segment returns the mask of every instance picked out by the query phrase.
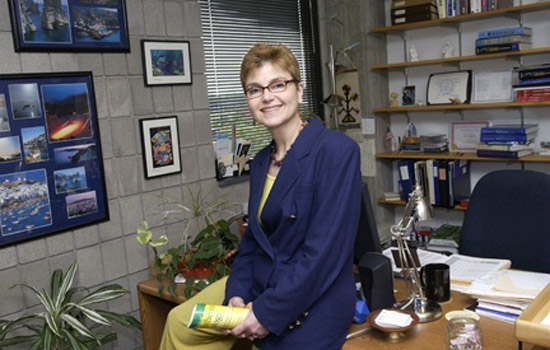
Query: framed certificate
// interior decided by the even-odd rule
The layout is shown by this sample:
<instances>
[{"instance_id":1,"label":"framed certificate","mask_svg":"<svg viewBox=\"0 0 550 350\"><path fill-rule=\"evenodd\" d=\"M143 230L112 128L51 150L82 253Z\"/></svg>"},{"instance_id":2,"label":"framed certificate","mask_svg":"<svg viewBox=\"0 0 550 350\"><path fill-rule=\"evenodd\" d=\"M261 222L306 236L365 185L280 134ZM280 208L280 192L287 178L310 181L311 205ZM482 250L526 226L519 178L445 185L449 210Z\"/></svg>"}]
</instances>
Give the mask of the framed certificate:
<instances>
[{"instance_id":1,"label":"framed certificate","mask_svg":"<svg viewBox=\"0 0 550 350\"><path fill-rule=\"evenodd\" d=\"M481 128L488 127L490 123L487 121L451 121L450 126L450 146L449 148L450 152L474 152L477 150L477 146L480 141Z\"/></svg>"},{"instance_id":2,"label":"framed certificate","mask_svg":"<svg viewBox=\"0 0 550 350\"><path fill-rule=\"evenodd\" d=\"M471 87L471 73L470 69L465 71L438 73L431 74L428 81L427 92L427 105L434 105L451 104L455 101L462 103L470 103Z\"/></svg>"}]
</instances>

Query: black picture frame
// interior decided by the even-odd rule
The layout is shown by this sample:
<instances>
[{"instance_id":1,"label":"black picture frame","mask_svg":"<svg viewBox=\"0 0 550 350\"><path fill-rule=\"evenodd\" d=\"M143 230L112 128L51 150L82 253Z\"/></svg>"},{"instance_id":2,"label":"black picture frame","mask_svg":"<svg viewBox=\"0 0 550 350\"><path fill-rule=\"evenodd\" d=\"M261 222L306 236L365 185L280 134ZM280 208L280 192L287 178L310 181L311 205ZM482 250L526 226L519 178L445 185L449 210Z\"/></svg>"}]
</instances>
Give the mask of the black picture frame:
<instances>
[{"instance_id":1,"label":"black picture frame","mask_svg":"<svg viewBox=\"0 0 550 350\"><path fill-rule=\"evenodd\" d=\"M192 71L190 47L189 41L144 40L141 40L142 56L144 82L145 86L173 85L187 85L192 84Z\"/></svg>"},{"instance_id":2,"label":"black picture frame","mask_svg":"<svg viewBox=\"0 0 550 350\"><path fill-rule=\"evenodd\" d=\"M65 73L13 74L0 76L0 247L69 230L109 220L109 213L97 112L92 72L69 72Z\"/></svg>"},{"instance_id":3,"label":"black picture frame","mask_svg":"<svg viewBox=\"0 0 550 350\"><path fill-rule=\"evenodd\" d=\"M44 10L43 2L36 2L36 0L26 0L23 5L19 0L8 0L15 51L20 52L130 52L130 46L126 5L126 0L60 0L61 8L50 8ZM54 16L58 20L53 23L47 22L46 27L42 23L42 17L45 13L56 12L60 12L61 16ZM90 10L94 10L93 15Z\"/></svg>"},{"instance_id":4,"label":"black picture frame","mask_svg":"<svg viewBox=\"0 0 550 350\"><path fill-rule=\"evenodd\" d=\"M140 133L144 166L144 174L146 179L180 173L182 172L182 166L180 152L178 121L176 116L161 117L140 119Z\"/></svg>"}]
</instances>

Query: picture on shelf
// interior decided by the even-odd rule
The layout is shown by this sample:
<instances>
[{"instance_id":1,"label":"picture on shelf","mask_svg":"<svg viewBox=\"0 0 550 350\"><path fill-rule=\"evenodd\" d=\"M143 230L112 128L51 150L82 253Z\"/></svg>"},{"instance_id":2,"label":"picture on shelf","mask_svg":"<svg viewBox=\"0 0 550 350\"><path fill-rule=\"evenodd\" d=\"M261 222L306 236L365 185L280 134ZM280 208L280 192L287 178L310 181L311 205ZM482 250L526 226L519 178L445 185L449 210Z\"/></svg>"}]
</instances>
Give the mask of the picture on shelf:
<instances>
[{"instance_id":1,"label":"picture on shelf","mask_svg":"<svg viewBox=\"0 0 550 350\"><path fill-rule=\"evenodd\" d=\"M145 85L164 85L187 84L191 84L192 76L190 58L190 49L189 42L185 41L156 41L142 40L142 49Z\"/></svg>"},{"instance_id":2,"label":"picture on shelf","mask_svg":"<svg viewBox=\"0 0 550 350\"><path fill-rule=\"evenodd\" d=\"M86 144L70 146L66 147L54 148L54 159L57 164L70 164L85 161L89 161L97 158L97 148L95 143L89 143L91 144Z\"/></svg>"},{"instance_id":3,"label":"picture on shelf","mask_svg":"<svg viewBox=\"0 0 550 350\"><path fill-rule=\"evenodd\" d=\"M21 134L23 146L23 152L25 157L25 161L27 164L40 162L47 161L49 158L47 145L46 134L44 126L36 126L38 127L22 128L21 130Z\"/></svg>"},{"instance_id":4,"label":"picture on shelf","mask_svg":"<svg viewBox=\"0 0 550 350\"><path fill-rule=\"evenodd\" d=\"M53 52L57 51L70 52L129 52L129 38L126 14L126 5L125 0L8 0L12 24L12 30L16 52Z\"/></svg>"},{"instance_id":5,"label":"picture on shelf","mask_svg":"<svg viewBox=\"0 0 550 350\"><path fill-rule=\"evenodd\" d=\"M171 115L170 117L152 118L140 120L140 125L145 175L146 178L172 174L177 173L182 171L179 149L179 145L177 121L177 117Z\"/></svg>"},{"instance_id":6,"label":"picture on shelf","mask_svg":"<svg viewBox=\"0 0 550 350\"><path fill-rule=\"evenodd\" d=\"M402 105L404 106L415 105L416 101L415 96L415 86L405 86L404 88L403 86L402 97Z\"/></svg>"},{"instance_id":7,"label":"picture on shelf","mask_svg":"<svg viewBox=\"0 0 550 350\"><path fill-rule=\"evenodd\" d=\"M15 119L42 118L40 99L37 84L31 83L25 84L13 84L8 86L13 118Z\"/></svg>"},{"instance_id":8,"label":"picture on shelf","mask_svg":"<svg viewBox=\"0 0 550 350\"><path fill-rule=\"evenodd\" d=\"M44 108L46 115L46 123L48 131L48 138L50 142L54 142L86 138L91 138L92 132L90 122L90 114L88 100L89 97L86 84L64 84L42 85L42 95L44 99Z\"/></svg>"},{"instance_id":9,"label":"picture on shelf","mask_svg":"<svg viewBox=\"0 0 550 350\"><path fill-rule=\"evenodd\" d=\"M8 137L4 137L0 138L0 164L7 162L20 161L22 157L21 153L20 144L20 140L18 136L10 136Z\"/></svg>"},{"instance_id":10,"label":"picture on shelf","mask_svg":"<svg viewBox=\"0 0 550 350\"><path fill-rule=\"evenodd\" d=\"M109 215L96 105L91 71L64 73L0 74L0 90L3 94L1 106L7 107L3 129L0 140L0 247L30 239L42 237L67 230L73 230L86 225L95 224L109 219ZM11 113L11 106L15 112Z\"/></svg>"},{"instance_id":11,"label":"picture on shelf","mask_svg":"<svg viewBox=\"0 0 550 350\"><path fill-rule=\"evenodd\" d=\"M87 185L85 169L84 167L77 167L73 168L65 169L54 171L54 179L56 194L60 194L82 190L87 188Z\"/></svg>"},{"instance_id":12,"label":"picture on shelf","mask_svg":"<svg viewBox=\"0 0 550 350\"><path fill-rule=\"evenodd\" d=\"M23 232L32 231L44 227L52 225L52 213L48 189L47 176L45 169L34 170L0 175L0 213L1 236L10 236Z\"/></svg>"},{"instance_id":13,"label":"picture on shelf","mask_svg":"<svg viewBox=\"0 0 550 350\"><path fill-rule=\"evenodd\" d=\"M8 114L6 106L5 94L0 94L0 132L6 132L10 131L10 127L9 123Z\"/></svg>"},{"instance_id":14,"label":"picture on shelf","mask_svg":"<svg viewBox=\"0 0 550 350\"><path fill-rule=\"evenodd\" d=\"M98 212L98 206L97 199L95 190L86 192L70 195L66 197L67 215L69 219L73 219L82 216L92 214Z\"/></svg>"}]
</instances>

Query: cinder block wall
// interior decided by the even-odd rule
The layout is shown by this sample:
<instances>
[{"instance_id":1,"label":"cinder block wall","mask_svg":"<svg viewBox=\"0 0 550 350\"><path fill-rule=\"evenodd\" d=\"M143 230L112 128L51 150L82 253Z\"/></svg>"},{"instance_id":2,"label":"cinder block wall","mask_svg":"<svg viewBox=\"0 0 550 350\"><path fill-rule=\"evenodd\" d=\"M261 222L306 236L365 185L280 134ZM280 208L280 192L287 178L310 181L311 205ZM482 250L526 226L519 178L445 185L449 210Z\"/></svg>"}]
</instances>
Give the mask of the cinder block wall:
<instances>
[{"instance_id":1,"label":"cinder block wall","mask_svg":"<svg viewBox=\"0 0 550 350\"><path fill-rule=\"evenodd\" d=\"M26 242L0 249L0 318L9 318L28 312L36 312L38 303L30 294L20 288L8 289L13 284L25 281L47 289L51 272L58 268L67 268L74 260L80 264L76 284L89 287L97 287L107 283L119 283L132 293L105 306L111 310L139 315L136 287L137 283L149 277L149 262L152 257L151 252L137 243L134 237L137 225L146 218L154 228L155 235L169 234L171 242L177 243L181 236L182 224L177 218L166 223L158 222L161 200L158 195L186 202L186 185L200 186L207 191L220 192L215 178L214 157L211 138L199 5L196 0L126 0L131 47L131 54L107 53L19 53L14 52L7 1L0 1L0 74L17 73L70 71L93 71L111 220L107 222ZM178 115L183 173L149 180L144 179L139 132L139 118ZM182 86L145 87L143 83L140 40L144 38L166 40L190 40L193 84ZM141 349L141 335L120 330L118 343L113 344L112 348L126 350ZM247 202L248 182L223 190L231 201Z\"/></svg>"}]
</instances>

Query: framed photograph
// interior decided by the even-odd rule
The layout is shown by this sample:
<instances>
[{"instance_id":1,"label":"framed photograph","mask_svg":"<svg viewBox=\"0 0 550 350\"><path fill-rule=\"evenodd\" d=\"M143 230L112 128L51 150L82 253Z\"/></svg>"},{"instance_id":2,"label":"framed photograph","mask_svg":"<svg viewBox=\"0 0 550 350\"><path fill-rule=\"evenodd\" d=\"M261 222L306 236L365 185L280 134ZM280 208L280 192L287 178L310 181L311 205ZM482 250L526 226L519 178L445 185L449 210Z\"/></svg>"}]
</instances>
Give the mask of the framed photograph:
<instances>
[{"instance_id":1,"label":"framed photograph","mask_svg":"<svg viewBox=\"0 0 550 350\"><path fill-rule=\"evenodd\" d=\"M190 45L188 41L159 41L141 40L142 49L144 80L146 86L167 85L192 84L192 76L190 56Z\"/></svg>"},{"instance_id":2,"label":"framed photograph","mask_svg":"<svg viewBox=\"0 0 550 350\"><path fill-rule=\"evenodd\" d=\"M130 52L126 7L125 0L7 0L10 11L15 50L19 52Z\"/></svg>"},{"instance_id":3,"label":"framed photograph","mask_svg":"<svg viewBox=\"0 0 550 350\"><path fill-rule=\"evenodd\" d=\"M499 70L501 71L481 72L475 72L473 75L473 92L472 103L505 102L513 101L512 76L512 70Z\"/></svg>"},{"instance_id":4,"label":"framed photograph","mask_svg":"<svg viewBox=\"0 0 550 350\"><path fill-rule=\"evenodd\" d=\"M471 71L467 70L463 71L438 73L431 74L428 81L427 88L427 105L437 105L459 103L469 103L471 94Z\"/></svg>"},{"instance_id":5,"label":"framed photograph","mask_svg":"<svg viewBox=\"0 0 550 350\"><path fill-rule=\"evenodd\" d=\"M40 237L108 220L109 215L92 73L75 72L71 73L59 73L0 75L0 246Z\"/></svg>"},{"instance_id":6,"label":"framed photograph","mask_svg":"<svg viewBox=\"0 0 550 350\"><path fill-rule=\"evenodd\" d=\"M404 88L403 86L402 97L402 106L416 105L414 104L416 103L415 96L415 86L405 86Z\"/></svg>"},{"instance_id":7,"label":"framed photograph","mask_svg":"<svg viewBox=\"0 0 550 350\"><path fill-rule=\"evenodd\" d=\"M176 115L167 117L140 119L140 125L142 144L142 151L144 164L145 176L147 179L155 177L178 173L182 171L179 147L179 137L177 119Z\"/></svg>"},{"instance_id":8,"label":"framed photograph","mask_svg":"<svg viewBox=\"0 0 550 350\"><path fill-rule=\"evenodd\" d=\"M478 144L480 140L481 129L485 127L489 127L490 125L489 121L451 121L450 126L450 146L449 148L450 152L476 152Z\"/></svg>"}]
</instances>

